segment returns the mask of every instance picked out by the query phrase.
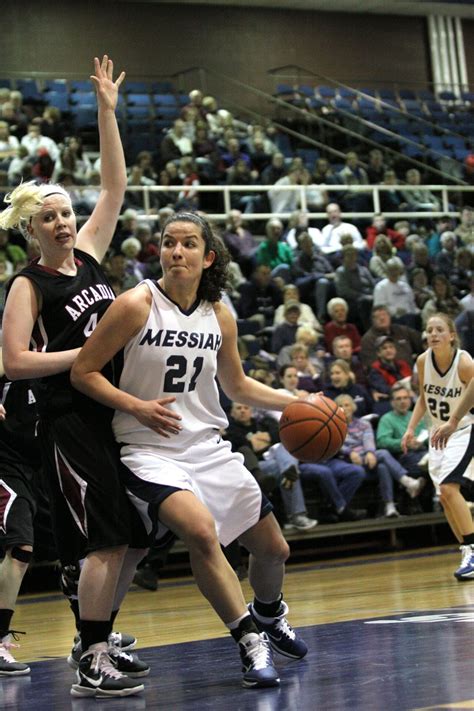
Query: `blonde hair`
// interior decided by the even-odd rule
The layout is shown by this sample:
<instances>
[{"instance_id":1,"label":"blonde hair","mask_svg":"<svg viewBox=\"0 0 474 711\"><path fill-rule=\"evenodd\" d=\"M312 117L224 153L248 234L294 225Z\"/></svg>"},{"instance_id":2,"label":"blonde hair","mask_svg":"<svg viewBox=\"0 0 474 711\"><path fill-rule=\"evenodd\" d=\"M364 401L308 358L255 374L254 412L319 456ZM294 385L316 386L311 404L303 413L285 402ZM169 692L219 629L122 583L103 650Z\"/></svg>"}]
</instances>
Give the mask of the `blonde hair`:
<instances>
[{"instance_id":1,"label":"blonde hair","mask_svg":"<svg viewBox=\"0 0 474 711\"><path fill-rule=\"evenodd\" d=\"M38 213L43 205L45 200L49 195L56 194L60 194L66 196L70 201L70 197L66 190L59 185L53 184L45 184L39 185L32 181L21 184L4 197L4 202L10 205L0 215L0 228L6 230L13 228L18 228L26 238L29 238L27 227L32 217Z\"/></svg>"},{"instance_id":2,"label":"blonde hair","mask_svg":"<svg viewBox=\"0 0 474 711\"><path fill-rule=\"evenodd\" d=\"M340 368L348 377L349 382L354 383L356 380L355 375L351 369L349 364L345 360L341 359L337 359L330 363L329 371L332 372L332 370L335 366Z\"/></svg>"}]
</instances>

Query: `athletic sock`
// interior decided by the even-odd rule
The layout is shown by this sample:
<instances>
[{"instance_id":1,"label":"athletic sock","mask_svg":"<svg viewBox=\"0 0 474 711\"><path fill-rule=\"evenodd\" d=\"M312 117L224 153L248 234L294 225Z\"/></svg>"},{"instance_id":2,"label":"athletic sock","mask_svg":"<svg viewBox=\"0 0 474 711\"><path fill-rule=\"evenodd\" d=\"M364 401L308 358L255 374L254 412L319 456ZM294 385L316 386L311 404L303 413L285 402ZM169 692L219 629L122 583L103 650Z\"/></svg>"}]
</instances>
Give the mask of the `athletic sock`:
<instances>
[{"instance_id":1,"label":"athletic sock","mask_svg":"<svg viewBox=\"0 0 474 711\"><path fill-rule=\"evenodd\" d=\"M0 609L0 640L8 634L10 627L11 620L14 613L14 611L10 609Z\"/></svg>"},{"instance_id":2,"label":"athletic sock","mask_svg":"<svg viewBox=\"0 0 474 711\"><path fill-rule=\"evenodd\" d=\"M280 613L281 609L281 603L283 596L281 593L276 601L268 602L263 602L254 597L253 608L258 616L269 618L274 618Z\"/></svg>"},{"instance_id":3,"label":"athletic sock","mask_svg":"<svg viewBox=\"0 0 474 711\"><path fill-rule=\"evenodd\" d=\"M463 537L463 544L466 545L474 545L474 533L471 533L464 536Z\"/></svg>"},{"instance_id":4,"label":"athletic sock","mask_svg":"<svg viewBox=\"0 0 474 711\"><path fill-rule=\"evenodd\" d=\"M242 619L239 622L237 627L233 629L231 627L230 630L231 634L236 642L239 642L241 638L250 633L260 634L250 614L250 613L244 615Z\"/></svg>"},{"instance_id":5,"label":"athletic sock","mask_svg":"<svg viewBox=\"0 0 474 711\"><path fill-rule=\"evenodd\" d=\"M80 631L80 622L79 603L77 598L68 598L70 608L74 616L75 620L76 629L79 633Z\"/></svg>"},{"instance_id":6,"label":"athletic sock","mask_svg":"<svg viewBox=\"0 0 474 711\"><path fill-rule=\"evenodd\" d=\"M115 620L119 612L119 609L115 610L113 610L111 616L110 620L111 628L112 629L115 622Z\"/></svg>"},{"instance_id":7,"label":"athletic sock","mask_svg":"<svg viewBox=\"0 0 474 711\"><path fill-rule=\"evenodd\" d=\"M81 619L80 624L81 636L82 652L87 651L90 646L97 643L107 642L111 629L111 624L110 620L102 621L93 621Z\"/></svg>"}]
</instances>

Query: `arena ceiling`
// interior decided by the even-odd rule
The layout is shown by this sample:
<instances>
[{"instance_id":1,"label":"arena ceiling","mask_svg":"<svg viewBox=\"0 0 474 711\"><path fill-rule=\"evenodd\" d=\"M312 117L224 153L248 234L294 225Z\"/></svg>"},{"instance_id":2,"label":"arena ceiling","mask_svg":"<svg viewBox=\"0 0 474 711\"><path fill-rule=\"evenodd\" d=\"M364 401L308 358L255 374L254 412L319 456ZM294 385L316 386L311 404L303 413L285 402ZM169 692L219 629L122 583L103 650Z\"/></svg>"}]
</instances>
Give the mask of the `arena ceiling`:
<instances>
[{"instance_id":1,"label":"arena ceiling","mask_svg":"<svg viewBox=\"0 0 474 711\"><path fill-rule=\"evenodd\" d=\"M174 0L173 5L187 4L215 5L241 7L247 6L322 11L384 14L425 16L431 14L439 14L474 19L474 0L441 0L437 1L429 0ZM131 0L138 2L148 1L162 4L164 0Z\"/></svg>"}]
</instances>

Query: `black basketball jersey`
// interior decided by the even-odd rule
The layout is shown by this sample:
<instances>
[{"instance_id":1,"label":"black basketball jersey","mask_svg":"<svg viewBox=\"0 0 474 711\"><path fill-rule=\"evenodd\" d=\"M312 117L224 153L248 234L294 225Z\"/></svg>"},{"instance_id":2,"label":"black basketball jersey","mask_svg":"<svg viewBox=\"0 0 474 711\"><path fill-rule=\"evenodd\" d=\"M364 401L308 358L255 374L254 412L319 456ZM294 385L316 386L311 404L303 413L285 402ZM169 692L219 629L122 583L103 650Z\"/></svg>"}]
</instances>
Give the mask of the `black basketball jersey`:
<instances>
[{"instance_id":1,"label":"black basketball jersey","mask_svg":"<svg viewBox=\"0 0 474 711\"><path fill-rule=\"evenodd\" d=\"M1 463L5 461L11 463L25 462L35 469L40 466L41 457L39 444L36 434L36 428L38 416L36 399L33 382L29 380L22 380L11 382L3 376L0 380L0 400L7 413L6 420L0 422L0 478L1 476Z\"/></svg>"},{"instance_id":2,"label":"black basketball jersey","mask_svg":"<svg viewBox=\"0 0 474 711\"><path fill-rule=\"evenodd\" d=\"M41 293L42 301L41 311L34 326L30 346L31 350L47 352L57 352L81 347L93 331L102 316L115 298L112 288L108 282L103 270L95 258L82 250L73 249L78 273L72 276L38 264L38 258L16 275L26 277L32 281ZM65 372L39 379L39 406L42 416L50 416L72 409L89 408L91 401L80 394L70 385L70 372Z\"/></svg>"}]
</instances>

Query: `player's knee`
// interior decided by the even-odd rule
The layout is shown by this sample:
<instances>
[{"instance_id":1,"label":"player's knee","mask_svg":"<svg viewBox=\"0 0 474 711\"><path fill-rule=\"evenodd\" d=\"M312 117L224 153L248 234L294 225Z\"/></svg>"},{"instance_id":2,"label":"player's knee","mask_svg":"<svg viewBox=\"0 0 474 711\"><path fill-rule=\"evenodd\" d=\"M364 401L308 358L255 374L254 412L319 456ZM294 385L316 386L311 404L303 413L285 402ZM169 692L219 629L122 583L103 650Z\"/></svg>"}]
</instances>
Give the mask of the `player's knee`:
<instances>
[{"instance_id":1,"label":"player's knee","mask_svg":"<svg viewBox=\"0 0 474 711\"><path fill-rule=\"evenodd\" d=\"M219 546L215 526L215 522L211 516L204 516L197 520L190 523L183 532L183 539L189 549L204 555L209 555Z\"/></svg>"},{"instance_id":2,"label":"player's knee","mask_svg":"<svg viewBox=\"0 0 474 711\"><path fill-rule=\"evenodd\" d=\"M443 504L448 504L456 495L459 487L454 484L440 484L440 502L443 506Z\"/></svg>"}]
</instances>

